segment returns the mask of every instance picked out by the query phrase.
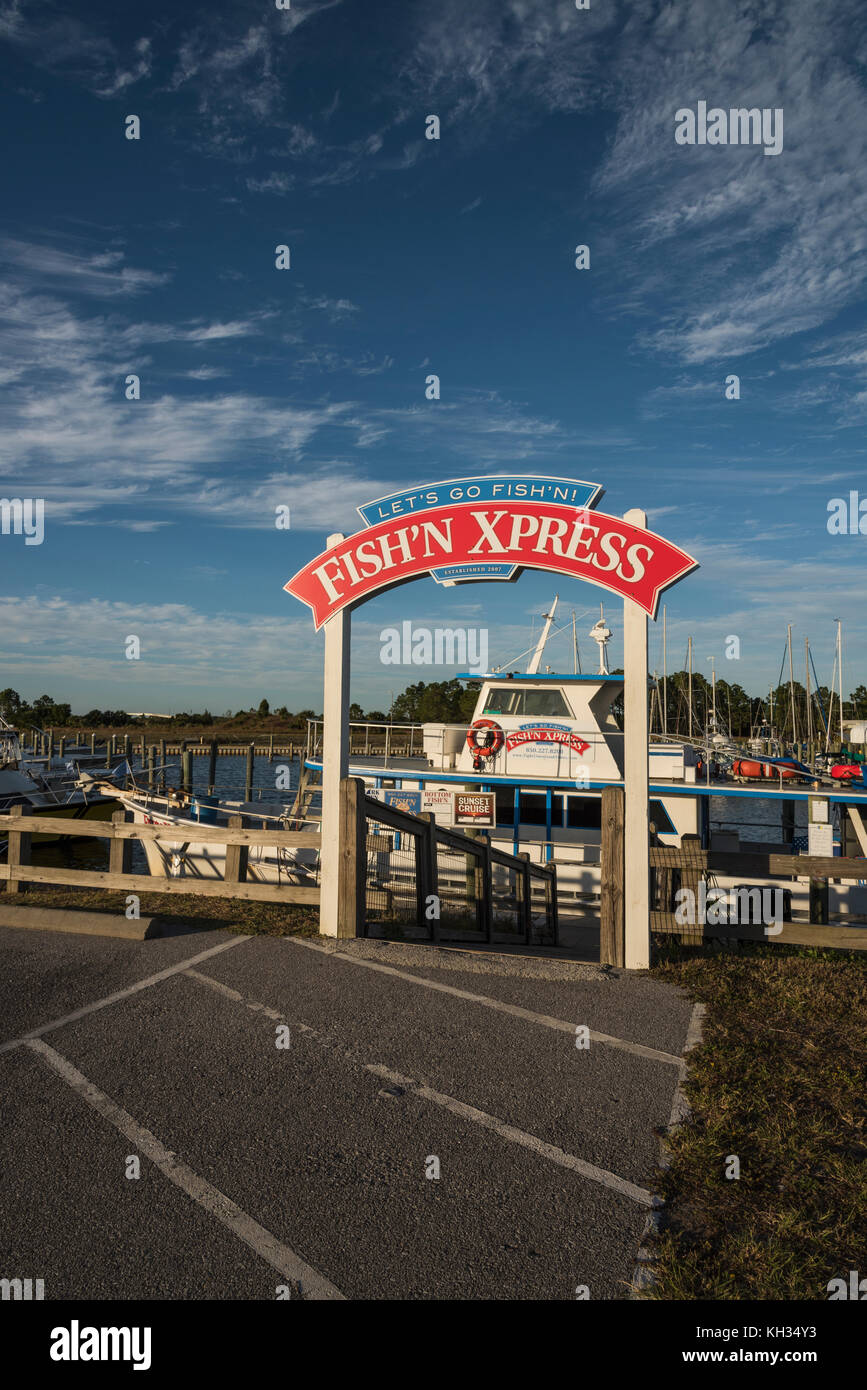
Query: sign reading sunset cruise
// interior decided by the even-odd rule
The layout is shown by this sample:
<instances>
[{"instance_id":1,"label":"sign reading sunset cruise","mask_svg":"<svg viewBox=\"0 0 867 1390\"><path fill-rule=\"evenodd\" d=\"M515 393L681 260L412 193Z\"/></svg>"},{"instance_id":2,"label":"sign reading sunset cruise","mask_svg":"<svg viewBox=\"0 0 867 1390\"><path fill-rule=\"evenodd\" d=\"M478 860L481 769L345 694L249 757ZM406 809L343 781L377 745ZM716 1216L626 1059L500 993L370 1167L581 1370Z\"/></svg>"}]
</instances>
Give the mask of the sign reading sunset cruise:
<instances>
[{"instance_id":1,"label":"sign reading sunset cruise","mask_svg":"<svg viewBox=\"0 0 867 1390\"><path fill-rule=\"evenodd\" d=\"M358 508L368 528L347 538L309 562L283 587L311 608L317 630L335 614L385 590L427 574L445 583L514 579L524 568L538 569L589 582L630 600L654 618L662 592L697 567L697 562L677 546L643 527L591 509L602 490L599 485L557 478L482 478L434 484L391 496Z\"/></svg>"},{"instance_id":2,"label":"sign reading sunset cruise","mask_svg":"<svg viewBox=\"0 0 867 1390\"><path fill-rule=\"evenodd\" d=\"M496 827L496 799L494 793L472 793L456 791L453 794L453 822L454 826L473 825L479 827Z\"/></svg>"}]
</instances>

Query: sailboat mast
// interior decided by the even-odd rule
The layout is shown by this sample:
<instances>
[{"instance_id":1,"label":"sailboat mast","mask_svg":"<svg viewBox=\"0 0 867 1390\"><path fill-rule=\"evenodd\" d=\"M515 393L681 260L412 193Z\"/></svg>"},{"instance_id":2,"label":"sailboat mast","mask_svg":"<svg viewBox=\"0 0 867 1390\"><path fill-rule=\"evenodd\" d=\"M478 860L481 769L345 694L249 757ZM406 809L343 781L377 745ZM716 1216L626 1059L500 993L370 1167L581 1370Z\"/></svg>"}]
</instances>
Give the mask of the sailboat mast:
<instances>
[{"instance_id":1,"label":"sailboat mast","mask_svg":"<svg viewBox=\"0 0 867 1390\"><path fill-rule=\"evenodd\" d=\"M825 740L825 752L829 752L832 732L834 696L835 692L837 675L837 647L835 643L835 652L830 691L828 716Z\"/></svg>"},{"instance_id":2,"label":"sailboat mast","mask_svg":"<svg viewBox=\"0 0 867 1390\"><path fill-rule=\"evenodd\" d=\"M663 604L663 682L662 715L663 735L667 734L667 645L666 608Z\"/></svg>"},{"instance_id":3,"label":"sailboat mast","mask_svg":"<svg viewBox=\"0 0 867 1390\"><path fill-rule=\"evenodd\" d=\"M797 740L797 731L794 692L793 669L792 644L792 624L787 624L787 641L788 657L790 676L790 703L792 722L792 740L794 744Z\"/></svg>"},{"instance_id":4,"label":"sailboat mast","mask_svg":"<svg viewBox=\"0 0 867 1390\"><path fill-rule=\"evenodd\" d=\"M693 671L692 650L693 640L691 636L688 639L688 725L689 737L692 738L693 734Z\"/></svg>"},{"instance_id":5,"label":"sailboat mast","mask_svg":"<svg viewBox=\"0 0 867 1390\"><path fill-rule=\"evenodd\" d=\"M837 660L839 676L840 723L840 743L842 748L844 742L843 719L844 715L843 706L843 678L842 655L841 620L837 619Z\"/></svg>"},{"instance_id":6,"label":"sailboat mast","mask_svg":"<svg viewBox=\"0 0 867 1390\"><path fill-rule=\"evenodd\" d=\"M808 750L812 749L813 732L810 681L809 658L809 639L805 636L805 683L806 701L807 735Z\"/></svg>"}]
</instances>

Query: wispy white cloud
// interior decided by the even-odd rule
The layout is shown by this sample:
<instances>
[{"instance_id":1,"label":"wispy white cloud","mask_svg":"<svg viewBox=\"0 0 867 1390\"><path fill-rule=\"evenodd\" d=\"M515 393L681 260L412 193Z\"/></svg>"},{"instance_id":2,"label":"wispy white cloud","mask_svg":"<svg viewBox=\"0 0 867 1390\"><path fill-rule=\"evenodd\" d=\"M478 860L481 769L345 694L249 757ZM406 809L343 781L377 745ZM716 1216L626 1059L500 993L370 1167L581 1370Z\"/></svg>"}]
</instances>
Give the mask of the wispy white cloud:
<instances>
[{"instance_id":1,"label":"wispy white cloud","mask_svg":"<svg viewBox=\"0 0 867 1390\"><path fill-rule=\"evenodd\" d=\"M536 123L548 112L567 114L590 109L615 116L614 132L594 180L598 214L611 224L606 255L617 264L617 276L599 293L610 314L650 314L663 320L642 335L643 347L696 364L730 361L828 322L844 307L862 299L867 278L867 102L853 36L860 26L860 3L850 0L818 11L813 0L761 0L733 11L703 0L676 9L646 0L579 11L542 0L445 0L425 11L403 71L407 79L431 94L432 109L448 110L451 127L461 140L477 143L499 136L507 112L510 128ZM674 112L701 99L712 105L785 108L785 146L781 156L768 159L758 147L678 147L674 140ZM677 245L677 275L671 276L672 245Z\"/></svg>"},{"instance_id":2,"label":"wispy white cloud","mask_svg":"<svg viewBox=\"0 0 867 1390\"><path fill-rule=\"evenodd\" d=\"M152 66L151 40L144 36L130 39L124 54L112 40L82 19L56 6L49 0L9 0L0 6L0 41L5 41L22 53L36 66L78 81L99 97L112 97L150 75Z\"/></svg>"},{"instance_id":3,"label":"wispy white cloud","mask_svg":"<svg viewBox=\"0 0 867 1390\"><path fill-rule=\"evenodd\" d=\"M0 264L13 269L26 284L43 289L46 281L55 281L63 291L82 293L96 297L130 297L150 291L169 282L171 274L125 265L125 253L118 249L87 253L75 250L66 250L46 242L33 242L8 237L0 239Z\"/></svg>"}]
</instances>

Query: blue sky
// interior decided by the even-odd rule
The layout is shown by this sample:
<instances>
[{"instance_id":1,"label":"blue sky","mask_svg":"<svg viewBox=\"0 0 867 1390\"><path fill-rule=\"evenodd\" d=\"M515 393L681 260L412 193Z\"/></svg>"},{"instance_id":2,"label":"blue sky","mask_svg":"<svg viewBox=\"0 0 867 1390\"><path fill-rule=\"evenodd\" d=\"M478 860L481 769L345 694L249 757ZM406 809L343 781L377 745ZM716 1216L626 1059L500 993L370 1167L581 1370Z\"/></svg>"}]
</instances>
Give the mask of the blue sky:
<instances>
[{"instance_id":1,"label":"blue sky","mask_svg":"<svg viewBox=\"0 0 867 1390\"><path fill-rule=\"evenodd\" d=\"M866 491L867 339L864 305L867 270L867 30L859 0L637 3L560 0L294 0L286 12L268 0L176 5L0 0L0 99L7 138L0 244L0 487L4 496L45 498L45 543L0 535L0 686L71 700L73 708L228 709L259 702L320 707L322 637L282 585L339 529L358 529L355 506L405 485L494 472L573 476L603 484L609 514L642 505L652 526L696 556L702 567L667 597L670 664L681 665L692 632L698 666L757 691L776 681L789 621L800 653L809 635L821 679L830 681L836 617L843 618L848 688L866 678L865 535L828 535L829 499ZM390 691L452 670L381 665L379 632L395 623L489 628L492 661L520 652L554 591L585 633L598 615L599 590L528 572L517 584L444 589L425 580L369 602L353 618L353 699L381 709ZM784 109L784 148L676 145L675 111L698 103ZM613 598L606 610L618 665L621 615ZM141 376L141 400L124 399L127 374ZM591 246L590 270L575 270L575 245ZM141 637L141 661L124 658L126 635ZM291 270L275 269L275 246L291 246ZM724 659L727 635L741 637L741 660ZM441 400L425 400L425 378L440 375ZM127 115L140 116L141 140L124 138ZM291 507L291 530L274 527L278 504ZM440 140L424 139L427 115L440 116ZM739 375L741 399L725 400L725 380ZM652 664L661 664L659 624L651 628Z\"/></svg>"}]
</instances>

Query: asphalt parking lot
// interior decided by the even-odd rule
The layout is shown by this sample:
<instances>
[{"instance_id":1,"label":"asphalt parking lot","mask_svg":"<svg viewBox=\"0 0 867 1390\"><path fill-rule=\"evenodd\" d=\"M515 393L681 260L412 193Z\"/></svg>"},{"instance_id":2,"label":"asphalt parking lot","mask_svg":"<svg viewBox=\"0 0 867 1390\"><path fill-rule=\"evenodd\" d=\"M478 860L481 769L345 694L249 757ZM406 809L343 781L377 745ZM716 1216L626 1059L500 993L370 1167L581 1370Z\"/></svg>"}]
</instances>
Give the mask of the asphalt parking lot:
<instances>
[{"instance_id":1,"label":"asphalt parking lot","mask_svg":"<svg viewBox=\"0 0 867 1390\"><path fill-rule=\"evenodd\" d=\"M4 1098L0 1174L0 1277L44 1280L45 1299L574 1299L580 1287L595 1301L627 1298L649 1211L662 1131L670 1122L694 1007L679 992L658 981L571 963L483 956L371 942L332 944L211 932L138 942L3 928L0 932L0 1084ZM576 1047L577 1027L589 1029L589 1047Z\"/></svg>"}]
</instances>

